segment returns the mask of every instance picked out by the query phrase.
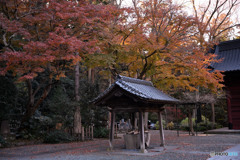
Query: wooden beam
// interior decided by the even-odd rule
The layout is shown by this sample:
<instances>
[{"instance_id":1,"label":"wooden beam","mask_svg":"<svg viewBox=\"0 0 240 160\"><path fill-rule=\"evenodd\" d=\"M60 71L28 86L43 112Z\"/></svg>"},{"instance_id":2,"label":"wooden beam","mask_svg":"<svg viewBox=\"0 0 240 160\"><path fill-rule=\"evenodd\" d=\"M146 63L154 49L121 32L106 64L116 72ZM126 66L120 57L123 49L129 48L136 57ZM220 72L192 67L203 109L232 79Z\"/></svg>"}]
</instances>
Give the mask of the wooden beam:
<instances>
[{"instance_id":1,"label":"wooden beam","mask_svg":"<svg viewBox=\"0 0 240 160\"><path fill-rule=\"evenodd\" d=\"M127 112L131 113L138 112L160 112L164 110L164 109L163 107L159 108L138 108L140 107L136 108L131 107L127 108L128 107L124 108L118 108L115 106L114 108L108 107L109 112L110 111L119 112Z\"/></svg>"},{"instance_id":2,"label":"wooden beam","mask_svg":"<svg viewBox=\"0 0 240 160\"><path fill-rule=\"evenodd\" d=\"M139 125L140 129L139 127L140 131L140 152L142 153L146 153L147 152L145 148L145 142L144 127L143 116L143 112L139 112Z\"/></svg>"},{"instance_id":3,"label":"wooden beam","mask_svg":"<svg viewBox=\"0 0 240 160\"><path fill-rule=\"evenodd\" d=\"M162 118L161 112L158 112L159 126L160 135L160 139L161 143L160 141L160 146L163 146L163 148L165 144L164 135L163 129Z\"/></svg>"},{"instance_id":4,"label":"wooden beam","mask_svg":"<svg viewBox=\"0 0 240 160\"><path fill-rule=\"evenodd\" d=\"M114 129L115 117L115 113L114 110L111 114L111 122L110 135L109 139L110 138L109 140L110 150L113 150L113 146L114 134Z\"/></svg>"}]
</instances>

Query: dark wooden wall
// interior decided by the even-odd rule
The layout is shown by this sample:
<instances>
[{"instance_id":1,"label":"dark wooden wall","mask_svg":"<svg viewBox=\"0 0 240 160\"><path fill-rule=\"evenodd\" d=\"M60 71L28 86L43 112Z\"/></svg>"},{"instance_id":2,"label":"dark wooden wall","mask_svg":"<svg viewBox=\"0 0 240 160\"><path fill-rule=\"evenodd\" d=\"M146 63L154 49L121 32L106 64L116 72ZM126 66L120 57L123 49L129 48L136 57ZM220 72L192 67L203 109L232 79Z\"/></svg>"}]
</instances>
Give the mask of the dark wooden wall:
<instances>
[{"instance_id":1,"label":"dark wooden wall","mask_svg":"<svg viewBox=\"0 0 240 160\"><path fill-rule=\"evenodd\" d=\"M240 71L233 71L231 72L225 72L225 76L224 79L226 87L228 100L228 110L229 128L232 129L240 129Z\"/></svg>"}]
</instances>

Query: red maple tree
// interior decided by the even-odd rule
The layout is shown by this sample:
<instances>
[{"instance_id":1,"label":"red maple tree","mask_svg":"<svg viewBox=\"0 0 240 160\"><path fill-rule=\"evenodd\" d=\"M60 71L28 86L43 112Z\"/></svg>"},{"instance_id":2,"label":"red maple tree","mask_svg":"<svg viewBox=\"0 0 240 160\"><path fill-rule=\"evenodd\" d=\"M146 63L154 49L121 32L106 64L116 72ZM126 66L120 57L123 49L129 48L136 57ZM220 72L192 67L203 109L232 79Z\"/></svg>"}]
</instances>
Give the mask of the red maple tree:
<instances>
[{"instance_id":1,"label":"red maple tree","mask_svg":"<svg viewBox=\"0 0 240 160\"><path fill-rule=\"evenodd\" d=\"M11 73L15 76L17 76L19 81L25 81L27 85L29 99L26 108L25 116L23 116L22 123L26 122L35 112L40 105L47 96L52 86L59 78L64 77L66 68L71 68L87 54L93 53L99 50L99 48L97 44L99 39L98 35L102 32L107 22L112 18L111 11L114 7L98 4L91 4L87 1L61 0L33 0L29 1L15 0L6 0L0 2L1 7L0 18L0 26L2 41L1 40L2 47L0 56L1 66L0 74L3 75ZM37 94L41 94L40 98L36 98ZM35 85L33 87L33 81L37 81Z\"/></svg>"}]
</instances>

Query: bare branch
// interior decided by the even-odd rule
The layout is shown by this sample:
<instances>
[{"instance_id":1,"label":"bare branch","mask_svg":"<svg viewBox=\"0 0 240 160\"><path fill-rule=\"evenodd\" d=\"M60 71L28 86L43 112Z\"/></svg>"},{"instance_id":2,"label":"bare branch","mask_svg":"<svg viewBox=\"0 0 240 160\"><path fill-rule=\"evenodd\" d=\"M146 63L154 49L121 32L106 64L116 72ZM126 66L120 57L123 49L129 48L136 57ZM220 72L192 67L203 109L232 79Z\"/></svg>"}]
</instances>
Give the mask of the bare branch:
<instances>
[{"instance_id":1,"label":"bare branch","mask_svg":"<svg viewBox=\"0 0 240 160\"><path fill-rule=\"evenodd\" d=\"M240 26L240 24L236 24L231 26L230 26L226 28L221 31L216 35L214 36L216 37L223 33L224 32L235 27L236 27Z\"/></svg>"}]
</instances>

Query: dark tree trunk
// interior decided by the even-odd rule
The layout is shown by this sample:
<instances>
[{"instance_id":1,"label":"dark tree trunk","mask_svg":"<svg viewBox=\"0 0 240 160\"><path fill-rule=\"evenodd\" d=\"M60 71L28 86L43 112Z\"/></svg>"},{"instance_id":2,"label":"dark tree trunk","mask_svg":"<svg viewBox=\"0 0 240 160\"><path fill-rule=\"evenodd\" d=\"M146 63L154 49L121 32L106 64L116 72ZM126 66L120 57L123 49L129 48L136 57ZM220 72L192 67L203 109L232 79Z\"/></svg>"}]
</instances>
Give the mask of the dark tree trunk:
<instances>
[{"instance_id":1,"label":"dark tree trunk","mask_svg":"<svg viewBox=\"0 0 240 160\"><path fill-rule=\"evenodd\" d=\"M31 118L42 103L45 100L49 93L53 84L52 83L52 79L49 79L48 84L44 87L43 92L39 99L38 98L36 102L35 99L35 95L37 94L41 87L41 85L40 85L34 90L33 91L32 85L32 81L30 80L26 80L27 87L28 91L28 97L29 97L27 106L26 107L26 111L21 120L21 122L19 130L20 131L24 129L24 124L29 121L30 117Z\"/></svg>"}]
</instances>

